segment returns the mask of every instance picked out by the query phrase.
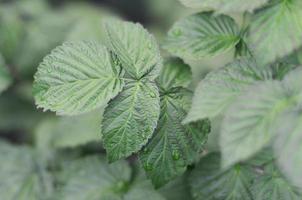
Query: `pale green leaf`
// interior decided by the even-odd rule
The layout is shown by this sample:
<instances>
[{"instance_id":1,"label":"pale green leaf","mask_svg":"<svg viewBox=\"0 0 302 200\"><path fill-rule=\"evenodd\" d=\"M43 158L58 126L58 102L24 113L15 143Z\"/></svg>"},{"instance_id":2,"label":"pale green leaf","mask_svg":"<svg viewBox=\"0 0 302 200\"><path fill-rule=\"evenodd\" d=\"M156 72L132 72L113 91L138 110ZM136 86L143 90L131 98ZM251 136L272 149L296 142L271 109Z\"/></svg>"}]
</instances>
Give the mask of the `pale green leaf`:
<instances>
[{"instance_id":1,"label":"pale green leaf","mask_svg":"<svg viewBox=\"0 0 302 200\"><path fill-rule=\"evenodd\" d=\"M18 49L19 45L22 41L22 38L24 34L24 24L22 21L20 15L19 17L17 11L14 7L7 5L5 5L1 4L0 11L0 51L3 56L7 62L11 63L15 58L14 59L15 54Z\"/></svg>"},{"instance_id":2,"label":"pale green leaf","mask_svg":"<svg viewBox=\"0 0 302 200\"><path fill-rule=\"evenodd\" d=\"M297 49L302 45L302 0L272 0L270 4L256 14L254 18L251 23L250 32L249 43L253 49L254 55L261 64L266 64L271 63L277 59L285 56Z\"/></svg>"},{"instance_id":3,"label":"pale green leaf","mask_svg":"<svg viewBox=\"0 0 302 200\"><path fill-rule=\"evenodd\" d=\"M302 171L301 173L302 165L302 145L301 147L302 141L302 114L301 110L297 110L288 112L280 116L276 130L277 130L277 135L276 140L274 144L274 150L277 157L278 163L282 172L295 184L302 188Z\"/></svg>"},{"instance_id":4,"label":"pale green leaf","mask_svg":"<svg viewBox=\"0 0 302 200\"><path fill-rule=\"evenodd\" d=\"M253 199L256 200L300 200L302 196L301 191L302 190L294 186L289 182L283 176L275 166L267 166L263 174L254 180L251 190L253 194Z\"/></svg>"},{"instance_id":5,"label":"pale green leaf","mask_svg":"<svg viewBox=\"0 0 302 200\"><path fill-rule=\"evenodd\" d=\"M7 89L7 88L10 84L12 80L11 79L10 75L7 69L6 68L3 57L2 57L0 53L0 93Z\"/></svg>"},{"instance_id":6,"label":"pale green leaf","mask_svg":"<svg viewBox=\"0 0 302 200\"><path fill-rule=\"evenodd\" d=\"M201 151L203 146L207 140L207 136L210 130L210 124L207 120L183 126L182 121L186 115L189 106L191 101L191 92L184 89L178 88L178 91L168 94L161 95L161 113L157 128L155 131L154 136L145 147L140 155L140 158L143 165L148 176L156 187L159 187L165 184L169 181L185 172L187 166L193 163Z\"/></svg>"},{"instance_id":7,"label":"pale green leaf","mask_svg":"<svg viewBox=\"0 0 302 200\"><path fill-rule=\"evenodd\" d=\"M35 76L34 89L34 94L37 106L49 110L57 112L58 114L73 115L88 112L106 104L110 99L117 95L123 86L123 82L120 78L122 71L120 67L115 64L116 59L105 47L100 44L92 42L78 42L76 43L66 43L52 51L52 53L45 58L38 68L38 71Z\"/></svg>"},{"instance_id":8,"label":"pale green leaf","mask_svg":"<svg viewBox=\"0 0 302 200\"><path fill-rule=\"evenodd\" d=\"M62 148L73 147L86 144L90 142L101 141L101 133L100 126L101 122L102 110L98 110L96 111L78 116L67 117L63 117L56 119L46 119L40 123L36 131L36 135L37 139L36 140L38 144L42 148L46 146L49 146L53 148Z\"/></svg>"},{"instance_id":9,"label":"pale green leaf","mask_svg":"<svg viewBox=\"0 0 302 200\"><path fill-rule=\"evenodd\" d=\"M209 9L207 8L217 9L222 0L179 0L182 4L190 8L199 9Z\"/></svg>"},{"instance_id":10,"label":"pale green leaf","mask_svg":"<svg viewBox=\"0 0 302 200\"><path fill-rule=\"evenodd\" d=\"M123 200L166 200L162 195L155 190L154 189L151 183L147 181L139 181L141 182L137 182L132 185L130 190L125 194Z\"/></svg>"},{"instance_id":11,"label":"pale green leaf","mask_svg":"<svg viewBox=\"0 0 302 200\"><path fill-rule=\"evenodd\" d=\"M274 134L273 129L276 124L276 119L280 113L281 113L293 104L293 98L288 95L288 91L284 89L280 81L267 81L267 82L259 83L252 86L237 99L227 112L221 130L220 144L222 151L222 166L227 167L237 162L247 159L259 151L270 143L275 134Z\"/></svg>"},{"instance_id":12,"label":"pale green leaf","mask_svg":"<svg viewBox=\"0 0 302 200\"><path fill-rule=\"evenodd\" d=\"M143 77L147 77L152 80L157 77L161 68L162 63L158 46L153 36L148 33L140 24L136 24L129 22L124 22L114 19L108 19L104 24L105 29L107 34L108 43L112 50L116 53L122 64L124 68L131 77L135 79L139 79Z\"/></svg>"},{"instance_id":13,"label":"pale green leaf","mask_svg":"<svg viewBox=\"0 0 302 200\"><path fill-rule=\"evenodd\" d=\"M172 58L165 61L159 77L158 77L157 81L159 85L161 90L168 91L172 88L180 87L184 87L185 88L189 86L192 80L192 73L189 66L182 61L181 59L176 58Z\"/></svg>"},{"instance_id":14,"label":"pale green leaf","mask_svg":"<svg viewBox=\"0 0 302 200\"><path fill-rule=\"evenodd\" d=\"M168 50L171 53L175 55L183 58L200 59L207 56L214 56L225 52L235 48L236 44L240 41L239 31L238 27L233 19L225 15L216 16L209 12L204 12L202 13L198 13L187 17L175 23L168 33L165 43L164 48Z\"/></svg>"},{"instance_id":15,"label":"pale green leaf","mask_svg":"<svg viewBox=\"0 0 302 200\"><path fill-rule=\"evenodd\" d=\"M269 79L273 76L271 71L264 68L258 67L254 61L250 59L242 59L234 62L224 67L217 70L211 72L201 81L197 87L193 98L193 102L191 110L189 114L185 120L185 122L195 121L199 119L208 118L206 117L212 118L220 114L226 110L246 88L257 81Z\"/></svg>"},{"instance_id":16,"label":"pale green leaf","mask_svg":"<svg viewBox=\"0 0 302 200\"><path fill-rule=\"evenodd\" d=\"M220 167L220 155L217 153L211 153L202 158L200 162L193 171L190 177L191 190L194 200L205 200L203 199L211 200L253 200L252 194L250 188L254 175L252 169L249 165L242 164L238 164L227 170L222 171Z\"/></svg>"},{"instance_id":17,"label":"pale green leaf","mask_svg":"<svg viewBox=\"0 0 302 200\"><path fill-rule=\"evenodd\" d=\"M242 2L242 0L179 0L186 6L192 8L198 9L211 8L215 9L219 12L242 12L247 11L251 12L267 3L269 1L267 0L253 0Z\"/></svg>"},{"instance_id":18,"label":"pale green leaf","mask_svg":"<svg viewBox=\"0 0 302 200\"><path fill-rule=\"evenodd\" d=\"M186 173L182 176L181 176L170 182L166 185L164 187L160 188L159 192L167 199L165 200L193 200L193 198L191 195L190 189L187 178L188 173Z\"/></svg>"},{"instance_id":19,"label":"pale green leaf","mask_svg":"<svg viewBox=\"0 0 302 200\"><path fill-rule=\"evenodd\" d=\"M142 80L140 81L129 81L119 95L111 101L105 111L102 124L102 130L104 146L107 151L108 160L112 162L128 156L138 151L145 145L152 134L156 126L160 111L158 89L155 84L147 81Z\"/></svg>"},{"instance_id":20,"label":"pale green leaf","mask_svg":"<svg viewBox=\"0 0 302 200\"><path fill-rule=\"evenodd\" d=\"M51 193L53 189L52 181L47 172L42 168L36 160L35 154L33 152L29 147L21 146L13 146L7 143L0 141L0 182L0 187L1 199L6 200L11 200L15 199L22 200L42 200L47 198Z\"/></svg>"},{"instance_id":21,"label":"pale green leaf","mask_svg":"<svg viewBox=\"0 0 302 200\"><path fill-rule=\"evenodd\" d=\"M97 157L89 157L67 163L63 171L60 175L63 186L60 190L58 199L71 200L97 200L101 199L108 200L122 200L121 195L126 191L131 178L131 170L128 164L124 161L120 161L110 165L107 163L105 159Z\"/></svg>"}]
</instances>

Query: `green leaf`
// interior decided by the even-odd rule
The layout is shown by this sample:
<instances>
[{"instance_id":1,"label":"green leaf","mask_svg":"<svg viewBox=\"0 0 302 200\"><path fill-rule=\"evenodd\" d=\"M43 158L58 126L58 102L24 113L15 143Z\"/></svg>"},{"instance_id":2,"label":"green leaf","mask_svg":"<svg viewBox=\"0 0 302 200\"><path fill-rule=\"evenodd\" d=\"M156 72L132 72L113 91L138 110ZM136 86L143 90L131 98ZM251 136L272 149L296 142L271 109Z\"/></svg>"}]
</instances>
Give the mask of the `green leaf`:
<instances>
[{"instance_id":1,"label":"green leaf","mask_svg":"<svg viewBox=\"0 0 302 200\"><path fill-rule=\"evenodd\" d=\"M15 54L18 49L19 45L22 41L22 40L24 33L24 25L22 21L15 8L11 6L1 4L0 11L0 33L1 37L0 38L0 51L4 58L5 58L6 62L11 63L15 58L14 59Z\"/></svg>"},{"instance_id":2,"label":"green leaf","mask_svg":"<svg viewBox=\"0 0 302 200\"><path fill-rule=\"evenodd\" d=\"M47 118L38 125L36 132L37 142L42 148L48 145L46 143L50 144L50 148L60 148L75 147L80 145L84 145L90 142L101 141L101 130L100 132L101 116L102 110L98 110L96 111L78 116L66 117L62 117L58 119Z\"/></svg>"},{"instance_id":3,"label":"green leaf","mask_svg":"<svg viewBox=\"0 0 302 200\"><path fill-rule=\"evenodd\" d=\"M112 162L130 155L137 152L145 145L152 134L156 126L160 111L159 104L159 95L157 86L153 83L143 80L139 81L128 81L122 92L117 97L110 101L105 111L102 124L102 130L104 146L107 151L107 155L110 162Z\"/></svg>"},{"instance_id":4,"label":"green leaf","mask_svg":"<svg viewBox=\"0 0 302 200\"><path fill-rule=\"evenodd\" d=\"M210 72L199 84L196 89L193 99L193 103L189 114L185 120L186 123L200 119L208 118L212 118L220 114L226 110L247 87L253 84L257 81L271 79L272 73L268 70L264 68L258 67L256 63L251 59L242 59L234 62L224 67L214 71Z\"/></svg>"},{"instance_id":5,"label":"green leaf","mask_svg":"<svg viewBox=\"0 0 302 200\"><path fill-rule=\"evenodd\" d=\"M164 95L161 95L161 113L157 128L155 131L154 136L145 147L140 155L140 158L143 165L148 176L156 187L159 187L165 184L169 181L185 172L187 166L193 163L200 153L207 139L207 136L210 131L210 122L206 120L192 124L187 125L183 125L182 121L186 115L189 106L191 101L191 92L184 89L179 89L174 93Z\"/></svg>"},{"instance_id":6,"label":"green leaf","mask_svg":"<svg viewBox=\"0 0 302 200\"><path fill-rule=\"evenodd\" d=\"M108 19L104 24L107 35L109 45L114 52L115 52L122 63L123 67L131 77L135 79L139 79L143 77L147 77L153 81L158 75L162 64L159 49L157 44L153 36L148 33L140 24L136 24L128 22L124 22L114 19Z\"/></svg>"},{"instance_id":7,"label":"green leaf","mask_svg":"<svg viewBox=\"0 0 302 200\"><path fill-rule=\"evenodd\" d=\"M152 184L149 183L151 182L145 181L141 181L133 184L132 187L124 197L123 200L143 200L141 199L148 200L166 200L162 195L155 190L153 188Z\"/></svg>"},{"instance_id":8,"label":"green leaf","mask_svg":"<svg viewBox=\"0 0 302 200\"><path fill-rule=\"evenodd\" d=\"M200 59L207 56L214 56L225 52L235 48L236 44L240 41L239 31L238 27L233 19L225 15L214 16L211 12L204 12L202 13L198 13L187 17L175 23L169 32L165 42L164 48L174 55L184 58L196 59Z\"/></svg>"},{"instance_id":9,"label":"green leaf","mask_svg":"<svg viewBox=\"0 0 302 200\"><path fill-rule=\"evenodd\" d=\"M9 85L10 85L12 81L9 73L7 69L6 68L3 57L2 57L0 53L0 93L7 89Z\"/></svg>"},{"instance_id":10,"label":"green leaf","mask_svg":"<svg viewBox=\"0 0 302 200\"><path fill-rule=\"evenodd\" d=\"M217 9L222 0L179 0L182 4L190 8L199 9L206 9L204 8L209 9L207 8Z\"/></svg>"},{"instance_id":11,"label":"green leaf","mask_svg":"<svg viewBox=\"0 0 302 200\"><path fill-rule=\"evenodd\" d=\"M164 62L164 66L161 71L160 75L157 80L161 90L168 91L174 87L183 87L185 88L189 86L192 80L192 73L189 66L182 61L181 59L176 58L172 58L170 59L169 59Z\"/></svg>"},{"instance_id":12,"label":"green leaf","mask_svg":"<svg viewBox=\"0 0 302 200\"><path fill-rule=\"evenodd\" d=\"M100 199L111 200L122 200L121 197L122 194L127 191L128 184L130 183L131 173L131 169L125 161L120 161L110 165L103 158L95 157L89 157L78 160L72 161L71 163L67 163L63 171L60 175L63 186L60 190L58 199L71 200L95 200Z\"/></svg>"},{"instance_id":13,"label":"green leaf","mask_svg":"<svg viewBox=\"0 0 302 200\"><path fill-rule=\"evenodd\" d=\"M0 182L0 187L1 199L6 200L16 199L21 200L42 200L47 198L52 192L53 188L52 184L52 180L49 175L41 165L37 161L34 153L30 148L25 146L21 146L15 147L4 142L0 141Z\"/></svg>"},{"instance_id":14,"label":"green leaf","mask_svg":"<svg viewBox=\"0 0 302 200\"><path fill-rule=\"evenodd\" d=\"M73 115L88 112L106 104L110 99L117 95L122 88L124 84L120 77L123 72L116 64L116 60L105 47L100 44L92 42L78 42L76 43L66 43L52 51L52 53L45 58L38 68L38 71L35 76L34 89L34 94L37 106L45 109L43 110L51 110L63 115Z\"/></svg>"},{"instance_id":15,"label":"green leaf","mask_svg":"<svg viewBox=\"0 0 302 200\"><path fill-rule=\"evenodd\" d=\"M302 147L301 149L302 137L301 131L302 129L302 111L297 109L293 111L285 113L281 115L278 121L278 125L276 129L277 133L276 140L274 144L274 149L275 153L278 157L278 164L282 172L295 184L302 188L302 174L301 170L302 166Z\"/></svg>"},{"instance_id":16,"label":"green leaf","mask_svg":"<svg viewBox=\"0 0 302 200\"><path fill-rule=\"evenodd\" d=\"M254 200L297 200L301 199L301 189L298 188L294 186L285 179L276 167L272 166L268 166L270 167L266 167L264 174L255 179L251 188L253 194Z\"/></svg>"},{"instance_id":17,"label":"green leaf","mask_svg":"<svg viewBox=\"0 0 302 200\"><path fill-rule=\"evenodd\" d=\"M166 185L164 187L160 188L159 192L167 199L165 200L193 200L193 197L191 196L190 189L187 178L187 174L186 172L183 176L179 177L174 180L170 182Z\"/></svg>"},{"instance_id":18,"label":"green leaf","mask_svg":"<svg viewBox=\"0 0 302 200\"><path fill-rule=\"evenodd\" d=\"M257 84L256 84L251 87L237 99L227 112L221 130L220 144L222 152L222 164L225 168L239 161L245 160L253 155L269 144L275 135L273 129L276 125L276 119L280 113L284 111L293 104L294 100L292 96L288 96L288 91L284 89L280 81L269 81Z\"/></svg>"},{"instance_id":19,"label":"green leaf","mask_svg":"<svg viewBox=\"0 0 302 200\"><path fill-rule=\"evenodd\" d=\"M253 49L254 55L259 63L264 64L272 63L272 62L289 54L302 45L302 2L299 0L273 0L270 4L256 14L254 18L251 23L250 32L249 43Z\"/></svg>"},{"instance_id":20,"label":"green leaf","mask_svg":"<svg viewBox=\"0 0 302 200\"><path fill-rule=\"evenodd\" d=\"M267 0L257 0L247 1L243 3L242 0L180 0L184 5L188 7L197 9L212 8L218 10L218 12L242 12L247 11L251 12L267 3L269 1Z\"/></svg>"},{"instance_id":21,"label":"green leaf","mask_svg":"<svg viewBox=\"0 0 302 200\"><path fill-rule=\"evenodd\" d=\"M252 169L249 165L242 164L238 164L227 170L222 171L220 167L220 155L217 153L211 153L202 158L200 162L193 171L190 177L191 190L194 200L201 200L205 199L210 200L253 200L252 195L250 188L254 175Z\"/></svg>"}]
</instances>

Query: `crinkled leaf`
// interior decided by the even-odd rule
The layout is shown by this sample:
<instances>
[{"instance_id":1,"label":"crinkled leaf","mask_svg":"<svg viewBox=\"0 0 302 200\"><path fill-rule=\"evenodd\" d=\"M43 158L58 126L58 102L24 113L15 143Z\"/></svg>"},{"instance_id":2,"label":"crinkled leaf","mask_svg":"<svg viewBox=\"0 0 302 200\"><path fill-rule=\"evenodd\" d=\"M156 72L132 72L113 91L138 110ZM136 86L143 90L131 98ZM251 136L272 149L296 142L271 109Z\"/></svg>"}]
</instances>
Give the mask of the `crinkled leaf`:
<instances>
[{"instance_id":1,"label":"crinkled leaf","mask_svg":"<svg viewBox=\"0 0 302 200\"><path fill-rule=\"evenodd\" d=\"M210 126L209 121L206 120L192 124L187 125L183 125L182 121L186 115L191 101L191 92L184 89L178 88L177 92L164 95L161 96L161 113L157 128L155 131L154 136L146 146L140 156L141 161L148 175L156 187L160 187L172 179L180 175L185 171L187 166L193 162L198 156L201 151L203 146L207 140L207 136L210 130Z\"/></svg>"},{"instance_id":2,"label":"crinkled leaf","mask_svg":"<svg viewBox=\"0 0 302 200\"><path fill-rule=\"evenodd\" d=\"M88 112L106 104L110 99L117 95L123 86L123 82L120 78L121 68L115 65L115 59L105 47L98 43L90 42L78 42L74 43L66 43L52 51L52 53L45 58L38 68L38 71L35 76L34 89L34 94L37 106L45 109L57 112L58 114L73 115Z\"/></svg>"},{"instance_id":3,"label":"crinkled leaf","mask_svg":"<svg viewBox=\"0 0 302 200\"><path fill-rule=\"evenodd\" d=\"M0 94L10 85L11 81L12 81L9 73L7 69L6 68L3 58L0 53Z\"/></svg>"},{"instance_id":4,"label":"crinkled leaf","mask_svg":"<svg viewBox=\"0 0 302 200\"><path fill-rule=\"evenodd\" d=\"M249 42L254 51L254 55L259 63L265 64L270 63L289 54L302 45L302 0L272 0L270 4L256 14L251 24Z\"/></svg>"},{"instance_id":5,"label":"crinkled leaf","mask_svg":"<svg viewBox=\"0 0 302 200\"><path fill-rule=\"evenodd\" d=\"M295 110L295 111L284 113L280 118L278 122L277 131L277 135L276 140L274 144L274 150L277 157L278 163L282 172L295 184L302 188L302 174L301 170L302 166L302 145L301 147L302 141L302 114L301 110Z\"/></svg>"},{"instance_id":6,"label":"crinkled leaf","mask_svg":"<svg viewBox=\"0 0 302 200\"><path fill-rule=\"evenodd\" d=\"M160 89L165 90L163 91L168 91L174 87L183 87L185 88L189 86L192 80L192 73L189 66L182 61L181 59L176 58L172 58L165 61L159 77L158 77L157 81L159 85Z\"/></svg>"},{"instance_id":7,"label":"crinkled leaf","mask_svg":"<svg viewBox=\"0 0 302 200\"><path fill-rule=\"evenodd\" d=\"M107 152L108 159L112 162L119 159L126 157L138 151L145 145L152 134L156 126L160 111L159 100L159 95L157 86L154 83L142 81L129 81L126 85L121 93L117 97L110 101L108 106L105 110L102 125L102 130L104 146Z\"/></svg>"},{"instance_id":8,"label":"crinkled leaf","mask_svg":"<svg viewBox=\"0 0 302 200\"><path fill-rule=\"evenodd\" d=\"M257 81L269 79L272 77L272 73L268 70L257 66L257 65L253 60L249 59L241 59L224 67L209 73L199 84L194 94L192 107L185 121L186 122L194 121L208 117L212 118L223 112L229 105L233 103L240 94L249 86Z\"/></svg>"},{"instance_id":9,"label":"crinkled leaf","mask_svg":"<svg viewBox=\"0 0 302 200\"><path fill-rule=\"evenodd\" d=\"M225 15L214 16L211 12L205 12L201 13L198 13L187 17L175 23L174 25L168 33L164 47L166 49L171 53L177 56L185 58L199 59L206 56L214 56L222 53L234 48L240 40L238 27L233 19Z\"/></svg>"},{"instance_id":10,"label":"crinkled leaf","mask_svg":"<svg viewBox=\"0 0 302 200\"><path fill-rule=\"evenodd\" d=\"M129 184L131 176L131 169L125 161L120 161L110 165L103 158L93 157L90 157L78 160L77 160L67 164L64 168L63 173L60 175L63 186L60 190L59 195L59 199L70 200L97 200L102 199L109 200L121 200L121 196L127 189L127 185Z\"/></svg>"},{"instance_id":11,"label":"crinkled leaf","mask_svg":"<svg viewBox=\"0 0 302 200\"><path fill-rule=\"evenodd\" d=\"M263 175L262 175L255 179L251 188L251 190L253 194L253 199L256 200L297 200L301 199L302 194L301 193L301 189L292 185L288 180L286 180L276 167L272 166L268 166L265 170Z\"/></svg>"},{"instance_id":12,"label":"crinkled leaf","mask_svg":"<svg viewBox=\"0 0 302 200\"><path fill-rule=\"evenodd\" d=\"M36 158L33 152L29 147L21 146L15 147L4 142L0 141L0 182L0 187L1 199L6 200L16 199L21 200L42 200L47 198L51 193L53 188L51 179L46 171L39 165L35 159Z\"/></svg>"},{"instance_id":13,"label":"crinkled leaf","mask_svg":"<svg viewBox=\"0 0 302 200\"><path fill-rule=\"evenodd\" d=\"M200 163L195 168L190 176L191 191L194 199L197 200L201 200L205 199L210 200L253 200L252 194L250 188L254 175L251 167L247 165L242 164L238 164L223 172L220 167L220 155L217 153L211 153L201 159Z\"/></svg>"},{"instance_id":14,"label":"crinkled leaf","mask_svg":"<svg viewBox=\"0 0 302 200\"><path fill-rule=\"evenodd\" d=\"M143 77L147 77L152 80L156 78L159 74L160 69L162 64L159 49L157 44L153 36L148 33L140 24L136 24L128 22L124 22L114 19L108 19L104 24L105 29L107 34L108 43L112 50L116 53L122 64L124 68L133 79L139 79Z\"/></svg>"},{"instance_id":15,"label":"crinkled leaf","mask_svg":"<svg viewBox=\"0 0 302 200\"><path fill-rule=\"evenodd\" d=\"M288 96L288 91L284 89L282 83L275 81L269 81L253 85L237 99L227 112L221 130L220 144L222 151L222 163L225 168L237 162L247 159L259 151L270 143L275 134L274 134L273 129L276 124L276 120L277 116L289 107L293 103L293 99Z\"/></svg>"}]
</instances>

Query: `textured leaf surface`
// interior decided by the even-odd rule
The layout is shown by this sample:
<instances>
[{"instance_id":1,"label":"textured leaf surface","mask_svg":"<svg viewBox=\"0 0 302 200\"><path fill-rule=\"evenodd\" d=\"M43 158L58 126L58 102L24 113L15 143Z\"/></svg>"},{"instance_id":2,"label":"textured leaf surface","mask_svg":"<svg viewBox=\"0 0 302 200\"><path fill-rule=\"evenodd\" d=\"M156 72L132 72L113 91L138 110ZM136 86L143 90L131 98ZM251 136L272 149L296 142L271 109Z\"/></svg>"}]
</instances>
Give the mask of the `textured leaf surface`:
<instances>
[{"instance_id":1,"label":"textured leaf surface","mask_svg":"<svg viewBox=\"0 0 302 200\"><path fill-rule=\"evenodd\" d=\"M272 73L268 70L257 66L256 63L249 59L244 59L236 61L222 68L209 73L199 84L194 94L192 107L185 121L186 122L194 121L208 117L212 118L223 112L249 85L253 84L257 81L269 79L272 77Z\"/></svg>"},{"instance_id":2,"label":"textured leaf surface","mask_svg":"<svg viewBox=\"0 0 302 200\"><path fill-rule=\"evenodd\" d=\"M284 114L280 117L279 122L277 128L277 137L274 145L274 149L275 153L278 157L278 163L280 167L282 172L295 184L302 188L302 174L301 170L302 166L302 145L301 147L302 141L302 112L298 110L290 112Z\"/></svg>"},{"instance_id":3,"label":"textured leaf surface","mask_svg":"<svg viewBox=\"0 0 302 200\"><path fill-rule=\"evenodd\" d=\"M268 0L255 0L242 2L242 0L180 0L184 5L188 7L200 9L201 8L212 8L216 9L220 12L239 12L250 11L250 12L268 2Z\"/></svg>"},{"instance_id":4,"label":"textured leaf surface","mask_svg":"<svg viewBox=\"0 0 302 200\"><path fill-rule=\"evenodd\" d=\"M63 172L60 176L63 180L64 185L61 190L60 194L59 199L70 200L97 200L101 199L110 200L122 200L121 196L130 180L131 176L131 169L125 161L120 161L110 165L104 159L95 157L90 157L75 161L68 164Z\"/></svg>"},{"instance_id":5,"label":"textured leaf surface","mask_svg":"<svg viewBox=\"0 0 302 200\"><path fill-rule=\"evenodd\" d=\"M199 59L206 56L214 56L221 53L225 52L235 47L240 40L238 27L233 19L225 15L214 16L211 12L203 12L205 13L200 13L189 16L175 23L174 25L168 33L164 47L166 49L171 53L177 56L187 58L195 59Z\"/></svg>"},{"instance_id":6,"label":"textured leaf surface","mask_svg":"<svg viewBox=\"0 0 302 200\"><path fill-rule=\"evenodd\" d=\"M159 85L162 90L168 91L174 87L174 88L179 87L183 87L185 88L189 86L192 80L192 73L189 66L186 64L180 59L174 58L170 58L172 59L167 60L164 62L164 66L161 71L160 75L157 80L157 81Z\"/></svg>"},{"instance_id":7,"label":"textured leaf surface","mask_svg":"<svg viewBox=\"0 0 302 200\"><path fill-rule=\"evenodd\" d=\"M102 124L102 130L104 145L107 152L108 159L112 162L121 158L126 157L138 151L145 145L152 134L156 126L160 111L159 100L159 95L157 86L154 83L142 81L132 81L128 82L121 93L111 101L105 111Z\"/></svg>"},{"instance_id":8,"label":"textured leaf surface","mask_svg":"<svg viewBox=\"0 0 302 200\"><path fill-rule=\"evenodd\" d=\"M125 69L129 73L131 77L135 79L139 79L144 76L146 76L153 80L158 76L160 69L162 64L158 46L153 36L148 33L140 24L136 24L128 22L124 22L117 20L112 19L105 22L105 28L107 35L109 45L113 51L117 54Z\"/></svg>"},{"instance_id":9,"label":"textured leaf surface","mask_svg":"<svg viewBox=\"0 0 302 200\"><path fill-rule=\"evenodd\" d=\"M268 166L263 175L254 180L253 184L251 188L253 195L253 199L256 200L300 200L302 196L301 191L302 190L294 186L284 178L276 167L272 166Z\"/></svg>"},{"instance_id":10,"label":"textured leaf surface","mask_svg":"<svg viewBox=\"0 0 302 200\"><path fill-rule=\"evenodd\" d=\"M203 158L193 171L190 177L191 189L193 196L194 200L201 200L205 199L210 200L253 200L251 192L249 189L254 176L249 166L241 164L236 165L226 171L221 171L220 164L220 155L216 153L211 153Z\"/></svg>"},{"instance_id":11,"label":"textured leaf surface","mask_svg":"<svg viewBox=\"0 0 302 200\"><path fill-rule=\"evenodd\" d=\"M250 34L249 42L254 50L254 54L259 62L263 64L270 63L289 54L302 45L302 1L298 0L287 1L281 0L272 0L270 5L258 12L252 21L250 31L253 34Z\"/></svg>"},{"instance_id":12,"label":"textured leaf surface","mask_svg":"<svg viewBox=\"0 0 302 200\"><path fill-rule=\"evenodd\" d=\"M287 91L283 88L281 83L276 81L269 81L257 84L249 88L244 94L240 96L227 112L221 130L220 145L222 150L223 166L227 167L239 161L245 160L262 149L264 147L270 143L274 135L273 129L275 125L277 116L286 109L292 103L290 98L287 95Z\"/></svg>"},{"instance_id":13,"label":"textured leaf surface","mask_svg":"<svg viewBox=\"0 0 302 200\"><path fill-rule=\"evenodd\" d=\"M0 164L0 187L1 199L6 200L18 199L19 200L38 200L45 199L50 193L52 188L50 180L45 178L44 169L40 168L41 166L36 163L34 159L34 155L31 149L27 147L14 147L0 140ZM41 176L42 172L44 175ZM39 169L39 171L35 169Z\"/></svg>"},{"instance_id":14,"label":"textured leaf surface","mask_svg":"<svg viewBox=\"0 0 302 200\"><path fill-rule=\"evenodd\" d=\"M91 42L80 42L76 43L65 43L64 45L57 48L49 55L48 55L40 65L35 76L34 89L36 104L46 110L56 111L58 114L71 115L87 112L106 104L112 97L116 96L123 86L123 82L119 77L122 72L120 68L115 65L116 61L106 48L100 44Z\"/></svg>"},{"instance_id":15,"label":"textured leaf surface","mask_svg":"<svg viewBox=\"0 0 302 200\"><path fill-rule=\"evenodd\" d=\"M210 125L208 120L187 125L183 125L182 122L186 114L191 101L191 92L180 88L178 92L161 96L161 113L158 125L153 137L140 155L140 158L148 176L149 176L156 187L159 187L176 177L182 174L186 169L187 165L191 164L198 156L207 139L207 136L210 130Z\"/></svg>"},{"instance_id":16,"label":"textured leaf surface","mask_svg":"<svg viewBox=\"0 0 302 200\"><path fill-rule=\"evenodd\" d=\"M5 90L9 86L11 82L11 78L7 69L6 68L4 61L0 53L0 93Z\"/></svg>"}]
</instances>

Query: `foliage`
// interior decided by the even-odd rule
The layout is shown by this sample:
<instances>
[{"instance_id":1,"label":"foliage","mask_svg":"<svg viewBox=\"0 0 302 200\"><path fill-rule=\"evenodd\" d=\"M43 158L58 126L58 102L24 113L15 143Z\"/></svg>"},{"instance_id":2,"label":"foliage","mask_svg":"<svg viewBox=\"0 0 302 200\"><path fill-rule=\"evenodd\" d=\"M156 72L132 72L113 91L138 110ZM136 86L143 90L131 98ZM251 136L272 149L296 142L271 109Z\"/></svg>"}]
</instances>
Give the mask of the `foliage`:
<instances>
[{"instance_id":1,"label":"foliage","mask_svg":"<svg viewBox=\"0 0 302 200\"><path fill-rule=\"evenodd\" d=\"M112 200L203 200L297 200L302 198L302 137L301 133L302 123L302 67L302 4L300 0L256 0L245 2L238 0L178 0L184 5L198 10L180 19L171 27L162 43L141 24L123 20L97 7L92 7L85 4L74 4L56 7L43 0L0 1L0 161L0 187L1 199L48 200L62 199L89 200L97 199ZM41 108L44 112L35 111L33 107ZM214 69L214 62L222 63Z\"/></svg>"}]
</instances>

